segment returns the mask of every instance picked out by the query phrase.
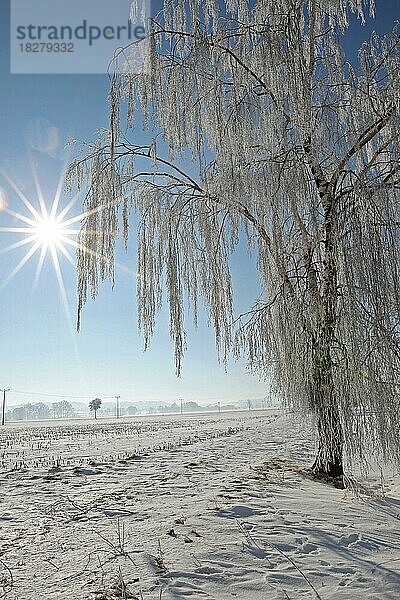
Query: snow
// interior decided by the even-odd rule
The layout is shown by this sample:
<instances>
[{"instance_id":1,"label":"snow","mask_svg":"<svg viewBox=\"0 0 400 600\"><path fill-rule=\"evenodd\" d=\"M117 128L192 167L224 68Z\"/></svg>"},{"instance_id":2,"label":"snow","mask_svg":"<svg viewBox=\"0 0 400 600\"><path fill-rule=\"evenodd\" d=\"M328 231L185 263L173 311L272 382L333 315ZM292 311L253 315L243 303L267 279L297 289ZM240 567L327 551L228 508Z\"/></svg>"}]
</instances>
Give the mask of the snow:
<instances>
[{"instance_id":1,"label":"snow","mask_svg":"<svg viewBox=\"0 0 400 600\"><path fill-rule=\"evenodd\" d=\"M383 481L380 473L343 491L308 477L302 470L312 461L313 445L307 428L276 412L259 412L157 417L57 424L9 425L1 430L2 464L0 475L0 590L8 600L113 600L121 597L148 600L209 599L222 600L309 599L336 600L359 599L394 600L400 596L400 476L387 470Z\"/></svg>"}]
</instances>

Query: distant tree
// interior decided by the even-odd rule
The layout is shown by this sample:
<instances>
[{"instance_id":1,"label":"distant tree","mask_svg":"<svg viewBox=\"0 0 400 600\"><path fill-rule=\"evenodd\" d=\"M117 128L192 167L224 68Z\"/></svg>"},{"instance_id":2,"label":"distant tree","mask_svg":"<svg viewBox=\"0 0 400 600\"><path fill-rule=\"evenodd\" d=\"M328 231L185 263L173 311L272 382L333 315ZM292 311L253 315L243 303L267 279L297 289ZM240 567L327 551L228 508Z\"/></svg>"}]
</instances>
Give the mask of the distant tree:
<instances>
[{"instance_id":1,"label":"distant tree","mask_svg":"<svg viewBox=\"0 0 400 600\"><path fill-rule=\"evenodd\" d=\"M97 398L94 399L89 402L89 407L90 411L94 411L95 417L96 420L97 418L97 410L99 410L101 406L102 402L101 399Z\"/></svg>"},{"instance_id":2,"label":"distant tree","mask_svg":"<svg viewBox=\"0 0 400 600\"><path fill-rule=\"evenodd\" d=\"M128 415L133 415L137 414L138 410L136 406L132 405L130 405L129 407L128 405L127 411Z\"/></svg>"},{"instance_id":3,"label":"distant tree","mask_svg":"<svg viewBox=\"0 0 400 600\"><path fill-rule=\"evenodd\" d=\"M79 285L79 318L90 288L95 297L100 280L113 279L114 251L120 213L125 244L131 208L136 211L138 227L138 320L148 347L165 292L170 306L170 328L178 373L185 347L185 308L193 306L195 322L199 304L202 299L215 329L217 348L222 359L245 352L252 370L271 378L287 406L312 417L320 440L313 471L339 477L343 476L343 456L364 458L372 448L386 458L400 459L400 416L398 394L400 387L400 169L400 41L397 29L381 40L376 34L360 48L358 65L345 58L340 36L349 26L351 10L361 19L374 10L373 0L253 0L198 1L164 0L164 10L149 23L147 68L140 74L124 69L112 78L110 131L70 166L69 181L89 181L78 255ZM229 258L244 234L249 249L256 252L262 297L245 317L234 319ZM133 127L136 108L156 128L153 143L129 142L127 130ZM191 153L198 163L187 168L183 159ZM126 114L127 126L120 120Z\"/></svg>"},{"instance_id":4,"label":"distant tree","mask_svg":"<svg viewBox=\"0 0 400 600\"><path fill-rule=\"evenodd\" d=\"M74 417L75 413L74 409L71 403L65 400L61 402L61 409L63 417L64 418L70 418Z\"/></svg>"},{"instance_id":5,"label":"distant tree","mask_svg":"<svg viewBox=\"0 0 400 600\"><path fill-rule=\"evenodd\" d=\"M35 418L40 419L48 419L50 415L50 411L48 405L43 403L38 403L34 405L33 405L36 415L35 413Z\"/></svg>"},{"instance_id":6,"label":"distant tree","mask_svg":"<svg viewBox=\"0 0 400 600\"><path fill-rule=\"evenodd\" d=\"M75 413L73 406L67 401L63 400L63 401L52 403L53 418L58 418L65 419L73 417Z\"/></svg>"},{"instance_id":7,"label":"distant tree","mask_svg":"<svg viewBox=\"0 0 400 600\"><path fill-rule=\"evenodd\" d=\"M34 404L28 403L18 407L7 411L7 416L8 420L18 421L19 420L28 420L47 419L51 417L51 413L48 405L43 403L38 403Z\"/></svg>"},{"instance_id":8,"label":"distant tree","mask_svg":"<svg viewBox=\"0 0 400 600\"><path fill-rule=\"evenodd\" d=\"M26 420L30 420L34 419L35 415L35 411L34 407L35 406L30 403L26 403L28 404L23 405L23 407L25 411L25 415L24 419Z\"/></svg>"},{"instance_id":9,"label":"distant tree","mask_svg":"<svg viewBox=\"0 0 400 600\"><path fill-rule=\"evenodd\" d=\"M12 411L12 416L11 414L10 420L20 421L21 420L25 420L27 419L27 415L26 406L24 405L19 407L15 407Z\"/></svg>"}]
</instances>

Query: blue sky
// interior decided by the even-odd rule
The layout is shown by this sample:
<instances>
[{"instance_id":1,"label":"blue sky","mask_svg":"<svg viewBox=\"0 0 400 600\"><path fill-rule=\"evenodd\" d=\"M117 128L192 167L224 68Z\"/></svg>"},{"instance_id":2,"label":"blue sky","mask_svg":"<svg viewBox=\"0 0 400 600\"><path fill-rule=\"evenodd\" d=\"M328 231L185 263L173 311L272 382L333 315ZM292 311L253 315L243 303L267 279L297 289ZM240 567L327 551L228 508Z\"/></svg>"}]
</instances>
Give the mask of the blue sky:
<instances>
[{"instance_id":1,"label":"blue sky","mask_svg":"<svg viewBox=\"0 0 400 600\"><path fill-rule=\"evenodd\" d=\"M134 235L128 253L118 252L118 262L124 267L117 270L117 280L113 292L108 284L103 285L95 302L89 301L84 312L82 329L79 334L75 331L76 308L76 276L73 266L61 255L60 264L66 292L68 311L63 303L50 257L46 257L38 283L34 285L38 256L34 256L2 290L2 285L26 252L26 247L0 254L0 340L1 346L0 387L10 387L9 403L59 399L55 397L16 393L21 391L72 396L88 400L96 396L104 398L120 394L123 401L155 400L174 401L180 398L202 402L225 401L262 397L267 394L267 386L246 372L244 363L230 362L227 373L217 362L213 333L204 319L198 330L188 329L188 349L180 379L174 375L173 350L169 341L167 310L161 314L151 349L144 354L136 323ZM11 75L9 65L9 0L0 0L0 24L1 44L0 167L20 188L33 205L38 205L32 170L32 162L36 169L46 203L50 207L66 157L65 144L72 138L92 140L97 129L107 126L108 108L107 102L108 80L105 75ZM400 18L400 0L377 0L377 19L363 28L356 22L346 40L347 49L352 50L375 29L380 33L388 32L396 18ZM246 310L257 296L258 290L252 263L240 253L233 265L238 310ZM0 175L0 200L6 198L10 210L27 214L27 210L5 178ZM0 251L22 237L0 231ZM22 226L8 214L0 211L0 227ZM72 216L80 213L80 198L71 211ZM71 198L62 192L60 206L66 205Z\"/></svg>"}]
</instances>

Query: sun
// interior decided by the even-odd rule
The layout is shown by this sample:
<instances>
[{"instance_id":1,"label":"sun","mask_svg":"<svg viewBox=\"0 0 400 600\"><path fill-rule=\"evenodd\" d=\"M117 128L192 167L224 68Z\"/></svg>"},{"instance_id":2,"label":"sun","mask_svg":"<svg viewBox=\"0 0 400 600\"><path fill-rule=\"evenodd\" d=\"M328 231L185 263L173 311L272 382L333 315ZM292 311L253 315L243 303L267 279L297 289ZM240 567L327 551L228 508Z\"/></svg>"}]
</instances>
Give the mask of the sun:
<instances>
[{"instance_id":1,"label":"sun","mask_svg":"<svg viewBox=\"0 0 400 600\"><path fill-rule=\"evenodd\" d=\"M68 234L63 223L58 221L57 219L46 215L45 217L41 217L37 222L34 228L37 241L43 246L47 247L52 246L60 249L60 247L65 238Z\"/></svg>"},{"instance_id":2,"label":"sun","mask_svg":"<svg viewBox=\"0 0 400 600\"><path fill-rule=\"evenodd\" d=\"M0 214L6 214L13 218L14 222L13 226L7 227L0 227L0 234L5 233L16 234L22 236L20 240L0 250L0 255L24 247L26 251L11 273L4 280L0 280L0 291L10 282L15 276L34 256L38 256L34 286L38 282L46 257L49 257L53 265L61 294L65 302L66 295L61 268L61 257L66 259L76 270L76 254L77 250L96 256L100 260L104 260L102 256L79 242L78 237L82 221L91 214L102 212L106 206L101 205L92 210L80 213L74 216L70 215L74 206L81 197L80 192L70 200L68 204L61 208L61 196L64 180L64 169L60 174L56 190L53 198L45 199L36 171L33 161L31 161L31 168L36 190L37 201L30 200L5 171L0 168L0 175L6 180L26 209L22 213L12 210L6 196L0 194ZM120 269L136 276L135 272L128 268L117 263Z\"/></svg>"},{"instance_id":3,"label":"sun","mask_svg":"<svg viewBox=\"0 0 400 600\"><path fill-rule=\"evenodd\" d=\"M69 214L77 200L76 196L65 207L60 207L61 192L64 179L64 172L60 174L57 188L53 197L46 201L33 164L31 164L37 195L37 201L30 200L10 177L4 171L0 169L1 174L19 198L27 210L20 212L14 211L6 204L2 211L12 217L17 226L5 227L0 227L0 232L21 235L20 240L0 250L0 255L25 246L26 251L14 269L0 284L0 289L4 288L34 255L38 256L35 283L37 283L47 255L51 258L62 295L65 296L65 290L61 270L60 256L65 257L72 266L76 267L75 252L80 247L76 239L79 233L77 226L85 216L84 212L74 217Z\"/></svg>"}]
</instances>

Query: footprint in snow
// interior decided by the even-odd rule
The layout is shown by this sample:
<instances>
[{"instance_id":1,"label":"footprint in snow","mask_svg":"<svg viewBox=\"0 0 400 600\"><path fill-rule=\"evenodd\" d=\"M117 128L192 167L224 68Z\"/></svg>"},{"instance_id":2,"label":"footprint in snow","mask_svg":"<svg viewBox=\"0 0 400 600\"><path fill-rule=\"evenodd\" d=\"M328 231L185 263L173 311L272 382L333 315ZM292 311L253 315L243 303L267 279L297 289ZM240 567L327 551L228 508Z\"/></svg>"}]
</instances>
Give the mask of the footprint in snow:
<instances>
[{"instance_id":1,"label":"footprint in snow","mask_svg":"<svg viewBox=\"0 0 400 600\"><path fill-rule=\"evenodd\" d=\"M218 515L223 517L238 518L247 518L258 514L260 515L264 513L260 510L254 509L248 506L242 505L234 505L229 508L219 511Z\"/></svg>"},{"instance_id":2,"label":"footprint in snow","mask_svg":"<svg viewBox=\"0 0 400 600\"><path fill-rule=\"evenodd\" d=\"M353 533L346 536L341 536L339 539L339 544L342 546L351 547L361 540L361 534L357 533Z\"/></svg>"},{"instance_id":3,"label":"footprint in snow","mask_svg":"<svg viewBox=\"0 0 400 600\"><path fill-rule=\"evenodd\" d=\"M317 553L318 551L318 546L314 544L309 542L305 542L296 550L296 554L306 554Z\"/></svg>"}]
</instances>

